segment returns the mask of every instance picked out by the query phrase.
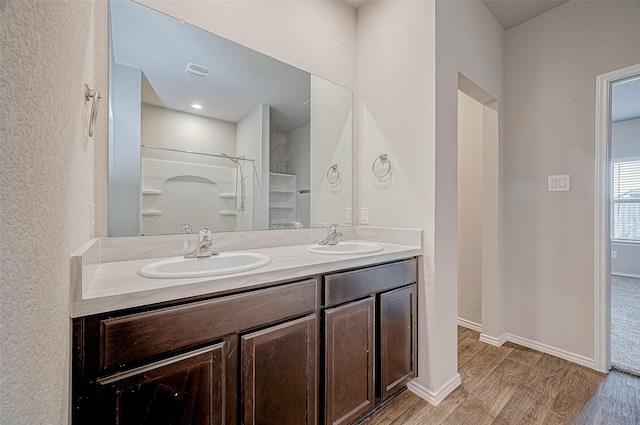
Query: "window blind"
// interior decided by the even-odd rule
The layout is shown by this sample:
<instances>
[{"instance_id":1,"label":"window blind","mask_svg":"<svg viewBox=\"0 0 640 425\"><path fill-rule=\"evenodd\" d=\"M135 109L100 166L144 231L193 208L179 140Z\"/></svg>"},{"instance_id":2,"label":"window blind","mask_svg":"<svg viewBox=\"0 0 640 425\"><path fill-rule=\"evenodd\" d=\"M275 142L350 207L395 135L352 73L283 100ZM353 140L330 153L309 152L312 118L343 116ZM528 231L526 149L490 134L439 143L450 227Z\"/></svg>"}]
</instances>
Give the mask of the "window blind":
<instances>
[{"instance_id":1,"label":"window blind","mask_svg":"<svg viewBox=\"0 0 640 425\"><path fill-rule=\"evenodd\" d=\"M624 162L618 162L613 164L613 197L612 220L612 237L615 239L631 240L640 242L640 161L628 161Z\"/></svg>"}]
</instances>

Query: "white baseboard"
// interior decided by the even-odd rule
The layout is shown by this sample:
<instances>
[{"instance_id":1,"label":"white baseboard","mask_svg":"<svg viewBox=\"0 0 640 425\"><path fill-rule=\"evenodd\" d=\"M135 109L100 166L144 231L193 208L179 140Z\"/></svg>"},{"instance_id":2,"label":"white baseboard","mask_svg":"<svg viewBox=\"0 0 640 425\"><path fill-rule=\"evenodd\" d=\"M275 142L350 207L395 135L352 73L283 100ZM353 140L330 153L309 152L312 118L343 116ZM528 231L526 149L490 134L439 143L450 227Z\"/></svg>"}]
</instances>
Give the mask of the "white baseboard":
<instances>
[{"instance_id":1,"label":"white baseboard","mask_svg":"<svg viewBox=\"0 0 640 425\"><path fill-rule=\"evenodd\" d=\"M613 272L610 274L617 276L623 277L640 278L640 275L636 274L624 273Z\"/></svg>"},{"instance_id":2,"label":"white baseboard","mask_svg":"<svg viewBox=\"0 0 640 425\"><path fill-rule=\"evenodd\" d=\"M511 342L563 359L575 363L594 369L595 369L595 362L593 358L590 358L545 344L511 334L506 334L506 339Z\"/></svg>"},{"instance_id":3,"label":"white baseboard","mask_svg":"<svg viewBox=\"0 0 640 425\"><path fill-rule=\"evenodd\" d=\"M506 333L499 337L495 337L480 333L479 341L495 346L499 347L508 341L529 348L584 366L595 369L595 359L580 355L542 343L512 334Z\"/></svg>"},{"instance_id":4,"label":"white baseboard","mask_svg":"<svg viewBox=\"0 0 640 425\"><path fill-rule=\"evenodd\" d=\"M489 336L489 335L482 333L481 332L479 339L479 341L495 346L499 347L502 346L506 341L507 343L508 338L506 333L498 337Z\"/></svg>"},{"instance_id":5,"label":"white baseboard","mask_svg":"<svg viewBox=\"0 0 640 425\"><path fill-rule=\"evenodd\" d=\"M417 383L415 379L411 381L407 384L407 389L425 400L431 404L436 406L443 400L461 384L461 380L460 376L457 372L452 378L435 391L430 390L418 383Z\"/></svg>"},{"instance_id":6,"label":"white baseboard","mask_svg":"<svg viewBox=\"0 0 640 425\"><path fill-rule=\"evenodd\" d=\"M482 332L482 325L459 317L458 316L457 321L458 326L464 327L475 331Z\"/></svg>"}]
</instances>

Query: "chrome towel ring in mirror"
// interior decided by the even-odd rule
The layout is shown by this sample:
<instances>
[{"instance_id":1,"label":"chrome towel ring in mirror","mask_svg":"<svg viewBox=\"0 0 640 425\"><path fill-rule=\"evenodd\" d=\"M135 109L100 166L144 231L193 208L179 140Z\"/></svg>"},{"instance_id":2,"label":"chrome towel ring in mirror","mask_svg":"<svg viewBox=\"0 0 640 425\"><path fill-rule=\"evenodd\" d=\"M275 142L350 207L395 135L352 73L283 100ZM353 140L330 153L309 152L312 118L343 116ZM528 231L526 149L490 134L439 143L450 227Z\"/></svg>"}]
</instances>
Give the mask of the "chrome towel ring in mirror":
<instances>
[{"instance_id":1,"label":"chrome towel ring in mirror","mask_svg":"<svg viewBox=\"0 0 640 425\"><path fill-rule=\"evenodd\" d=\"M327 176L328 182L332 185L333 185L337 184L340 178L340 173L338 169L338 166L339 165L335 164L330 166L327 172Z\"/></svg>"},{"instance_id":2,"label":"chrome towel ring in mirror","mask_svg":"<svg viewBox=\"0 0 640 425\"><path fill-rule=\"evenodd\" d=\"M375 177L380 179L386 177L391 171L391 162L389 159L387 154L380 154L374 161L372 166L372 170Z\"/></svg>"},{"instance_id":3,"label":"chrome towel ring in mirror","mask_svg":"<svg viewBox=\"0 0 640 425\"><path fill-rule=\"evenodd\" d=\"M91 97L93 99L91 109L89 125L88 133L89 137L93 137L97 116L99 101L101 97L100 93L94 90L90 89L88 85L85 82L85 89L84 93L85 97L85 101L89 101Z\"/></svg>"}]
</instances>

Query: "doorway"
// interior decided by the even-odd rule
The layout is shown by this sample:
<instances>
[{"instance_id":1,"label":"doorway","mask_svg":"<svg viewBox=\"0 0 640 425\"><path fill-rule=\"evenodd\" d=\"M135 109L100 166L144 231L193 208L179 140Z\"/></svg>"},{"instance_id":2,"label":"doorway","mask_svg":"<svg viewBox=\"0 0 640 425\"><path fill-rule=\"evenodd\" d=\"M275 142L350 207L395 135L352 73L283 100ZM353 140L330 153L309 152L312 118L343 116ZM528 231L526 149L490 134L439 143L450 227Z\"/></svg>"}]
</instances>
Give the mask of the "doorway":
<instances>
[{"instance_id":1,"label":"doorway","mask_svg":"<svg viewBox=\"0 0 640 425\"><path fill-rule=\"evenodd\" d=\"M504 341L504 331L502 327L501 306L501 291L499 287L499 234L498 230L499 172L498 103L494 97L462 74L458 74L458 224L457 228L458 264L458 325L481 332L479 340L499 347Z\"/></svg>"},{"instance_id":2,"label":"doorway","mask_svg":"<svg viewBox=\"0 0 640 425\"><path fill-rule=\"evenodd\" d=\"M620 81L613 82L611 86L611 119L610 142L612 182L610 203L611 235L610 283L611 293L611 366L618 370L640 376L640 307L640 239L640 74Z\"/></svg>"},{"instance_id":3,"label":"doorway","mask_svg":"<svg viewBox=\"0 0 640 425\"><path fill-rule=\"evenodd\" d=\"M635 276L619 276L623 274L636 275L625 272L622 263L630 259L629 264L639 264L638 251L626 248L640 248L640 240L634 240L634 233L627 233L629 226L625 226L626 222L633 224L634 204L640 208L640 198L636 201L634 189L621 184L627 174L633 176L632 164L620 165L634 162L635 155L623 153L625 144L614 143L613 139L620 140L621 131L636 124L633 118L640 118L640 112L637 116L630 115L623 119L615 116L616 112L612 107L614 99L613 92L621 88L623 83L629 83L640 78L640 64L596 76L596 162L595 208L594 307L594 333L595 347L594 358L595 368L602 372L609 372L613 362L617 367L630 371L628 366L624 367L612 358L612 343L639 341L627 330L633 330L634 324L622 313L637 310L637 303L632 309L625 306L630 294L627 290L634 287L636 281L624 282L619 285L620 278L635 278ZM626 332L626 336L612 342L612 330ZM640 142L635 131L635 136L631 136L630 147L636 147ZM619 352L632 351L629 345L614 347ZM640 350L634 357L640 359ZM640 217L639 209L635 224ZM630 219L625 218L631 214Z\"/></svg>"}]
</instances>

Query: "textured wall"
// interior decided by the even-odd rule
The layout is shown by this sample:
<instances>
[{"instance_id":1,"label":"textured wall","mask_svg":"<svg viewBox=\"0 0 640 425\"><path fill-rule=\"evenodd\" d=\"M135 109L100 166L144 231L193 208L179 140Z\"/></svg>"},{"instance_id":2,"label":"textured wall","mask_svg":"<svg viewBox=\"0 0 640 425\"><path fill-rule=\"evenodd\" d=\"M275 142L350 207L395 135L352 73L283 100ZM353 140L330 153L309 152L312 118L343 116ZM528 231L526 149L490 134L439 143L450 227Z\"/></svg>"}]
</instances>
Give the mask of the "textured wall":
<instances>
[{"instance_id":1,"label":"textured wall","mask_svg":"<svg viewBox=\"0 0 640 425\"><path fill-rule=\"evenodd\" d=\"M369 207L369 224L376 226L423 228L424 263L421 272L425 285L419 289L419 384L426 388L436 389L456 373L455 306L448 305L454 316L450 333L453 339L447 347L440 343L443 333L442 322L435 312L435 305L438 301L433 279L434 243L435 140L434 116L435 80L435 15L433 2L397 1L364 2L358 11L357 66L357 95L355 109L359 145L354 165L359 186L358 207ZM372 174L372 164L375 158L386 152L393 166L390 176L378 181ZM359 223L358 210L354 208L354 222Z\"/></svg>"},{"instance_id":2,"label":"textured wall","mask_svg":"<svg viewBox=\"0 0 640 425\"><path fill-rule=\"evenodd\" d=\"M483 127L483 105L459 90L458 99L458 317L482 325L482 251L483 179L482 171Z\"/></svg>"},{"instance_id":3,"label":"textured wall","mask_svg":"<svg viewBox=\"0 0 640 425\"><path fill-rule=\"evenodd\" d=\"M505 107L506 165L506 264L508 332L590 358L594 356L594 230L595 128L596 76L640 62L640 4L636 1L571 1L506 32L505 90L507 94ZM547 175L571 174L571 192L547 192Z\"/></svg>"},{"instance_id":4,"label":"textured wall","mask_svg":"<svg viewBox=\"0 0 640 425\"><path fill-rule=\"evenodd\" d=\"M95 140L87 138L89 108L84 99L84 81L104 92L106 88L106 33L106 3L87 1L48 1L21 0L0 2L0 36L2 55L0 78L1 100L0 189L0 251L1 287L0 422L4 424L68 424L70 343L69 297L69 259L72 251L89 239L89 204L93 201L94 143L106 141L106 108L101 108L101 125L97 127ZM93 55L96 46L104 58Z\"/></svg>"}]
</instances>

